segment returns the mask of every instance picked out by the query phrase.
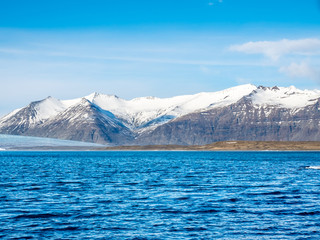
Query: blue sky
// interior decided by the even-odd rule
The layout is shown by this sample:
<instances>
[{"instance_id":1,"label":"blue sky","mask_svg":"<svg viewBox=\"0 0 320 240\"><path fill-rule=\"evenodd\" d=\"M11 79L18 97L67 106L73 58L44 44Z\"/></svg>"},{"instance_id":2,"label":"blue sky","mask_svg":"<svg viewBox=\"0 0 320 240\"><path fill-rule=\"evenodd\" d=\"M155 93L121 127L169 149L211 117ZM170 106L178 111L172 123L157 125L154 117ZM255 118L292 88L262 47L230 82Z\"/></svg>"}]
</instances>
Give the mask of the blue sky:
<instances>
[{"instance_id":1,"label":"blue sky","mask_svg":"<svg viewBox=\"0 0 320 240\"><path fill-rule=\"evenodd\" d=\"M181 0L144 1L108 0L75 1L11 0L0 2L0 116L16 108L24 106L31 101L51 96L62 99L67 99L87 95L94 91L109 94L114 94L127 99L149 95L164 97L208 91L215 91L241 84L251 83L257 85L274 86L287 86L294 85L300 88L320 88L320 3L316 0Z\"/></svg>"}]
</instances>

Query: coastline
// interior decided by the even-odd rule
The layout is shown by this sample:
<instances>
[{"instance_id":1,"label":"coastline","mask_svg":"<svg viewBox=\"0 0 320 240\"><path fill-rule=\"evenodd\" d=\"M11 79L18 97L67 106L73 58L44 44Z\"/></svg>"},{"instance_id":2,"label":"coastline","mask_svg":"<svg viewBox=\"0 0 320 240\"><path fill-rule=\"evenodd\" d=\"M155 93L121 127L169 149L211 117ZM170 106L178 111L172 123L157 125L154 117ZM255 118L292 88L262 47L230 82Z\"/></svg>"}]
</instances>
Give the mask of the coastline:
<instances>
[{"instance_id":1,"label":"coastline","mask_svg":"<svg viewBox=\"0 0 320 240\"><path fill-rule=\"evenodd\" d=\"M203 145L194 145L190 146L178 145L156 145L134 146L125 146L107 147L99 150L110 151L320 151L320 141L298 141L294 142L290 141L224 141L220 142L216 142L211 144Z\"/></svg>"},{"instance_id":2,"label":"coastline","mask_svg":"<svg viewBox=\"0 0 320 240\"><path fill-rule=\"evenodd\" d=\"M300 151L320 151L320 141L298 141L294 142L286 141L222 141L204 145L140 145L125 146L101 147L71 146L46 146L14 147L6 149L2 148L0 152L17 151L80 151L87 151L91 152L96 151L100 152L103 151L240 151Z\"/></svg>"}]
</instances>

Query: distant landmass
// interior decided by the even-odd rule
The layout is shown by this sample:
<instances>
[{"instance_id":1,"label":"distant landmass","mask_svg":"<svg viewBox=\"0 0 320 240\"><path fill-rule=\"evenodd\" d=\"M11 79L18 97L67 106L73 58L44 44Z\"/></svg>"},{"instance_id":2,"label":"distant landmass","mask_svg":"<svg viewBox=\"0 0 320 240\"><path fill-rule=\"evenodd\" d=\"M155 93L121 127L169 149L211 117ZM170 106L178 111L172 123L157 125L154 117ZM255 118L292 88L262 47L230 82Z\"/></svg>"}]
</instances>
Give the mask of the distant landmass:
<instances>
[{"instance_id":1,"label":"distant landmass","mask_svg":"<svg viewBox=\"0 0 320 240\"><path fill-rule=\"evenodd\" d=\"M313 150L320 151L320 141L245 141L225 141L202 145L145 145L123 146L107 146L99 144L75 141L63 140L47 138L6 135L0 134L0 151L10 150L17 151L15 150L28 151L33 150L37 151L41 150L48 151L67 151L71 150L78 151L235 151L257 151L274 150L295 151L299 150L304 151Z\"/></svg>"},{"instance_id":2,"label":"distant landmass","mask_svg":"<svg viewBox=\"0 0 320 240\"><path fill-rule=\"evenodd\" d=\"M310 141L298 142L286 141L282 142L274 141L224 141L222 142L216 142L211 144L203 145L183 146L185 145L156 145L134 146L127 146L107 147L102 150L121 150L134 151L138 150L153 151L190 151L238 151L276 151L313 151L320 151L320 141Z\"/></svg>"},{"instance_id":3,"label":"distant landmass","mask_svg":"<svg viewBox=\"0 0 320 240\"><path fill-rule=\"evenodd\" d=\"M266 87L247 84L216 92L204 92L192 95L177 96L170 98L143 97L130 100L125 100L113 95L94 93L82 98L67 100L59 100L52 97L33 102L21 109L17 109L0 119L0 133L4 134L62 139L103 144L111 146L130 145L204 145L224 141L320 141L320 90L301 90L294 87Z\"/></svg>"}]
</instances>

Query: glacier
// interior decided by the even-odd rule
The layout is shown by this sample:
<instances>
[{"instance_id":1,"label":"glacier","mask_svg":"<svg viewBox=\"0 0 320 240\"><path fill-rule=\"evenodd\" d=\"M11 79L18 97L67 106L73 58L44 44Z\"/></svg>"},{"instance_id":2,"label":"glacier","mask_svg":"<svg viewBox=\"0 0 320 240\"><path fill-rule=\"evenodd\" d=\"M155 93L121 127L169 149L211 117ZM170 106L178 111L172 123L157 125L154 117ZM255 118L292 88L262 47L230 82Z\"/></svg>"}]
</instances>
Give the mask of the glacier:
<instances>
[{"instance_id":1,"label":"glacier","mask_svg":"<svg viewBox=\"0 0 320 240\"><path fill-rule=\"evenodd\" d=\"M100 144L83 142L77 141L64 140L48 138L35 137L25 136L20 136L0 134L0 151L9 150L21 150L36 149L34 150L41 149L46 149L51 148L56 149L91 149L105 147L105 145Z\"/></svg>"}]
</instances>

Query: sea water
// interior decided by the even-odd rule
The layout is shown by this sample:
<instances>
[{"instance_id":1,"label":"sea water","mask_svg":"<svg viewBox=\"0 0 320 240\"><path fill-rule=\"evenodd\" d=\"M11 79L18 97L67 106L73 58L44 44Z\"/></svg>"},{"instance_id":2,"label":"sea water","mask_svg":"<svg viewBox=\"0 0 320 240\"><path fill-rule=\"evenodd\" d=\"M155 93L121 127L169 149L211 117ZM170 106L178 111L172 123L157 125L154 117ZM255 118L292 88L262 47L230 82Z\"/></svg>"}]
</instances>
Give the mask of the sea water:
<instances>
[{"instance_id":1,"label":"sea water","mask_svg":"<svg viewBox=\"0 0 320 240\"><path fill-rule=\"evenodd\" d=\"M320 239L320 170L308 166L320 166L320 152L315 152L0 152L0 238L7 239Z\"/></svg>"}]
</instances>

